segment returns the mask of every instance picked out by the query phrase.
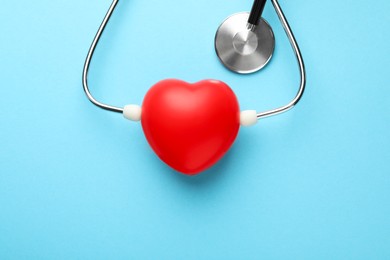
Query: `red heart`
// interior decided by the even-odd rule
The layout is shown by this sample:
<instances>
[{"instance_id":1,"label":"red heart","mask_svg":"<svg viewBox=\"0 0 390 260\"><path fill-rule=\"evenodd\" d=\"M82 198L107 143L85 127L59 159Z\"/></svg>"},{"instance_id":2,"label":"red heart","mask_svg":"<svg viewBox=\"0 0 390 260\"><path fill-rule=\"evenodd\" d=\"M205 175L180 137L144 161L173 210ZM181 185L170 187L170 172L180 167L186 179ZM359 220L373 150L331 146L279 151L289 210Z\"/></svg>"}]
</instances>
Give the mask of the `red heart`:
<instances>
[{"instance_id":1,"label":"red heart","mask_svg":"<svg viewBox=\"0 0 390 260\"><path fill-rule=\"evenodd\" d=\"M214 80L207 80L192 84L173 79L159 82L150 89L146 95L142 107L142 126L147 140L160 159L176 170L188 175L194 175L209 168L222 158L229 149L236 138L239 128L239 105L235 94L225 83Z\"/></svg>"}]
</instances>

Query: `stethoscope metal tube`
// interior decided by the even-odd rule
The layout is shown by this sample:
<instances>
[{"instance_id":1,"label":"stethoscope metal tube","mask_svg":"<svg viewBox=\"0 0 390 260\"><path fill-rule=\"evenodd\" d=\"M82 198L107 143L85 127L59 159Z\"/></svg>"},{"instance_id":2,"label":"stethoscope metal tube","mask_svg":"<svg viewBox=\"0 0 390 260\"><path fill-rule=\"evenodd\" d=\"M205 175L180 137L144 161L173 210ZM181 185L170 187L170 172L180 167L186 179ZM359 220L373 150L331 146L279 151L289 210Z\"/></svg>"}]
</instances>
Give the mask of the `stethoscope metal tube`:
<instances>
[{"instance_id":1,"label":"stethoscope metal tube","mask_svg":"<svg viewBox=\"0 0 390 260\"><path fill-rule=\"evenodd\" d=\"M258 119L264 118L280 114L286 112L294 107L301 99L305 89L306 81L305 67L299 47L291 29L285 16L277 0L271 0L277 14L294 51L299 66L300 76L300 84L298 92L294 99L286 105L275 109L261 112L256 115ZM105 104L95 99L89 90L88 81L88 73L93 55L106 26L112 15L119 1L120 0L113 0L113 1L97 32L95 37L91 45L84 65L82 80L84 90L89 100L95 105L105 110L106 110L118 113L123 113L124 109L122 108ZM247 24L256 26L264 7L266 0L260 0L255 2L249 19Z\"/></svg>"},{"instance_id":2,"label":"stethoscope metal tube","mask_svg":"<svg viewBox=\"0 0 390 260\"><path fill-rule=\"evenodd\" d=\"M304 93L306 84L306 72L304 63L300 49L294 35L288 22L277 0L271 0L272 3L282 25L289 40L296 57L298 63L300 75L300 82L299 89L295 97L291 102L284 106L271 110L259 113L257 114L258 119L264 118L277 115L288 111L294 107L301 99Z\"/></svg>"},{"instance_id":3,"label":"stethoscope metal tube","mask_svg":"<svg viewBox=\"0 0 390 260\"><path fill-rule=\"evenodd\" d=\"M107 24L111 17L119 1L120 0L113 0L113 1L97 32L91 45L86 58L83 70L83 75L82 77L84 90L89 100L95 105L105 110L118 113L123 113L123 108L118 107L105 104L95 99L91 93L89 89L88 80L88 74L90 66L94 53Z\"/></svg>"}]
</instances>

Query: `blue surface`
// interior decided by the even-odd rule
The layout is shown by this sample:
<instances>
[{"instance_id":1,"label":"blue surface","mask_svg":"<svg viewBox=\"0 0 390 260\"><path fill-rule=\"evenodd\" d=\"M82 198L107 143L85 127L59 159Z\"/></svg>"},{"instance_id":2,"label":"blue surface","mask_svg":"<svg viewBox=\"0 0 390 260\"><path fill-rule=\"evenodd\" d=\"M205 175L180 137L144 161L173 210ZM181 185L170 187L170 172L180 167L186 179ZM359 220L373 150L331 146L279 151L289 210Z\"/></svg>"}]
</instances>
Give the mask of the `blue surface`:
<instances>
[{"instance_id":1,"label":"blue surface","mask_svg":"<svg viewBox=\"0 0 390 260\"><path fill-rule=\"evenodd\" d=\"M110 1L77 0L2 1L0 12L0 122L0 259L390 259L390 65L389 0L379 0L375 2L280 0L299 42L307 65L308 82L306 95L297 108L286 114L262 121L255 127L242 130L233 148L217 166L198 177L190 178L177 174L161 163L149 148L139 125L123 120L121 116L99 110L88 102L81 88L81 69L90 43ZM297 89L298 79L295 59L270 3L266 6L265 17L274 27L277 43L274 59L264 71L250 76L240 76L229 72L220 65L214 53L213 40L216 28L223 19L232 13L249 9L252 1L178 1L135 1L123 0L98 49L91 70L91 88L98 98L115 105L140 104L147 89L161 79L175 77L192 82L207 78L221 79L233 87L244 109L266 110L283 104L293 97Z\"/></svg>"}]
</instances>

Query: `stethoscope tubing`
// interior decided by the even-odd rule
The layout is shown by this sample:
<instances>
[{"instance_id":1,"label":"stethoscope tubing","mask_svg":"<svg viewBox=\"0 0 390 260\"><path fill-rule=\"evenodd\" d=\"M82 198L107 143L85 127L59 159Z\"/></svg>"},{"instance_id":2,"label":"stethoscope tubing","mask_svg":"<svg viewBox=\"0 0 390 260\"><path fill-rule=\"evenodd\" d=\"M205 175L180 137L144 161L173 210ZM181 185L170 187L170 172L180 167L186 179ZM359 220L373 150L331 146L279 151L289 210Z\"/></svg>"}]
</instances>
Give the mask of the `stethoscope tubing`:
<instances>
[{"instance_id":1,"label":"stethoscope tubing","mask_svg":"<svg viewBox=\"0 0 390 260\"><path fill-rule=\"evenodd\" d=\"M297 42L289 24L277 0L271 0L272 3L282 25L291 45L297 60L299 68L300 74L300 84L299 89L294 99L286 105L278 108L258 113L256 118L260 119L277 115L288 111L294 107L301 99L305 90L306 82L306 74L305 67L301 52ZM90 66L94 53L102 35L119 1L120 0L113 0L113 1L102 22L96 34L88 52L84 65L82 78L83 88L88 98L92 103L98 107L108 111L119 113L123 113L124 109L119 107L106 104L101 102L94 98L89 89L88 80L88 74Z\"/></svg>"}]
</instances>

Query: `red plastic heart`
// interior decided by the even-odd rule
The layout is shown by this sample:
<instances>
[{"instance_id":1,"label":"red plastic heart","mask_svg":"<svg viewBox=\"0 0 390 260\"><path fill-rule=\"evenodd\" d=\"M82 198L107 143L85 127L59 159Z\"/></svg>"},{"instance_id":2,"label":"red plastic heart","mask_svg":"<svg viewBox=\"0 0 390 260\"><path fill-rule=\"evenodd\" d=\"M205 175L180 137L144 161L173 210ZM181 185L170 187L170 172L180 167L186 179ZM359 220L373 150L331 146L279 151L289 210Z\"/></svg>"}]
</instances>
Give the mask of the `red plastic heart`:
<instances>
[{"instance_id":1,"label":"red plastic heart","mask_svg":"<svg viewBox=\"0 0 390 260\"><path fill-rule=\"evenodd\" d=\"M230 148L236 139L239 128L239 106L236 96L229 86L222 82L214 80L207 80L192 84L187 83L183 81L171 79L162 81L153 86L146 95L142 107L142 126L147 140L159 158L175 170L188 175L195 175L209 168L219 161Z\"/></svg>"}]
</instances>

